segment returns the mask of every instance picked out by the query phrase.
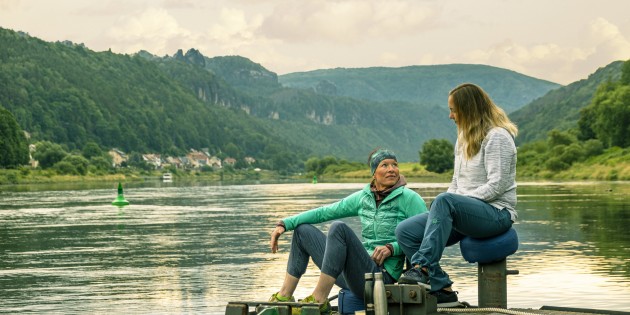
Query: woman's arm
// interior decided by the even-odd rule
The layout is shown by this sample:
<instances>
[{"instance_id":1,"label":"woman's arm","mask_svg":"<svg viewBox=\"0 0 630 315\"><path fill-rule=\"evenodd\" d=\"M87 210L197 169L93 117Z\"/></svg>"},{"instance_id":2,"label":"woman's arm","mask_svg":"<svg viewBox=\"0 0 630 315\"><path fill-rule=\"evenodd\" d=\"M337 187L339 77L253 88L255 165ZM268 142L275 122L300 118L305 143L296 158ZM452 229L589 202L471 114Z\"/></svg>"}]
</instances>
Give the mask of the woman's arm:
<instances>
[{"instance_id":1,"label":"woman's arm","mask_svg":"<svg viewBox=\"0 0 630 315\"><path fill-rule=\"evenodd\" d=\"M359 207L360 206L359 201L362 191L358 191L334 203L306 211L293 216L282 219L283 222L287 231L293 230L296 227L301 224L314 224L328 221L346 217L354 216L358 215Z\"/></svg>"},{"instance_id":2,"label":"woman's arm","mask_svg":"<svg viewBox=\"0 0 630 315\"><path fill-rule=\"evenodd\" d=\"M488 140L483 149L484 154L483 161L486 172L486 183L476 188L472 193L472 195L485 201L492 201L503 194L514 185L515 179L515 168L513 167L516 162L516 148L513 140L511 136L505 133L495 132L488 134Z\"/></svg>"},{"instance_id":3,"label":"woman's arm","mask_svg":"<svg viewBox=\"0 0 630 315\"><path fill-rule=\"evenodd\" d=\"M278 239L285 231L296 229L294 228L301 224L312 224L319 223L339 218L352 216L358 214L360 191L359 191L335 203L306 211L300 213L293 216L282 219L271 232L270 248L272 253L276 253L278 249Z\"/></svg>"}]
</instances>

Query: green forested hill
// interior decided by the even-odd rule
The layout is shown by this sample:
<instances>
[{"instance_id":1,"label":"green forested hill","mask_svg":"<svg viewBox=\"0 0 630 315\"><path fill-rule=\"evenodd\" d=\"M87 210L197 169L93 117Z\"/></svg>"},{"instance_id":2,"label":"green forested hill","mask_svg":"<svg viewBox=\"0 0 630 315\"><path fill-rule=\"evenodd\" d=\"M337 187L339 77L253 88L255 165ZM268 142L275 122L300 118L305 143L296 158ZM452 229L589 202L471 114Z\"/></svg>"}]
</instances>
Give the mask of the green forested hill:
<instances>
[{"instance_id":1,"label":"green forested hill","mask_svg":"<svg viewBox=\"0 0 630 315\"><path fill-rule=\"evenodd\" d=\"M558 84L530 77L509 70L483 65L454 64L450 65L412 66L397 68L387 68L383 67L348 69L342 68L293 73L280 76L279 81L286 87L304 88L314 90L321 94L346 96L361 99L375 101L402 101L414 103L445 105L448 92L459 84L466 82L474 83L482 87L492 96L494 101L505 109L509 113L527 104L541 95L560 86Z\"/></svg>"},{"instance_id":2,"label":"green forested hill","mask_svg":"<svg viewBox=\"0 0 630 315\"><path fill-rule=\"evenodd\" d=\"M248 155L260 160L272 161L274 167L298 167L306 157L331 155L349 160L364 161L368 152L378 146L394 149L403 161L418 160L418 152L425 141L436 138L455 139L455 125L449 120L445 99L448 91L461 81L472 81L485 87L499 103L503 99L505 104L521 104L525 99L538 97L557 85L492 67L463 65L431 67L406 67L400 78L387 69L346 69L348 73L362 72L367 82L382 82L382 72L390 75L388 82L373 89L353 90L358 96L340 93L337 83L320 83L317 90L292 88L281 85L276 74L243 57L233 56L208 58L193 49L185 53L179 51L172 56L158 57L144 51L134 55L123 55L110 52L95 52L83 46L67 42L48 43L23 33L0 29L0 104L13 115L21 128L32 135L31 142L45 140L63 144L69 149L78 149L91 140L106 148L116 147L128 152L178 154L191 149L209 148L212 154L236 146L239 157ZM379 97L365 97L374 90L380 91ZM394 97L388 91L393 90L406 97ZM424 78L420 83L413 81L414 76Z\"/></svg>"},{"instance_id":3,"label":"green forested hill","mask_svg":"<svg viewBox=\"0 0 630 315\"><path fill-rule=\"evenodd\" d=\"M46 140L66 145L69 149L80 148L89 141L93 141L106 148L116 147L128 152L177 154L191 149L209 148L211 152L218 152L231 143L238 146L243 155L250 155L259 159L272 158L277 155L305 157L309 150L298 144L289 144L266 124L242 111L219 106L209 106L178 81L158 64L137 56L120 55L109 52L94 52L85 47L67 42L48 43L21 33L0 29L0 104L14 115L20 127L32 135L33 141ZM208 97L220 104L228 103L239 99L237 93L217 83ZM186 77L192 73L181 66L182 76Z\"/></svg>"},{"instance_id":4,"label":"green forested hill","mask_svg":"<svg viewBox=\"0 0 630 315\"><path fill-rule=\"evenodd\" d=\"M518 144L538 140L546 139L547 133L553 129L566 130L576 127L580 114L580 110L590 104L594 94L601 83L608 81L617 81L621 76L621 68L624 61L617 61L597 70L587 78L549 92L526 106L510 114L511 119L519 126L519 135L517 139Z\"/></svg>"},{"instance_id":5,"label":"green forested hill","mask_svg":"<svg viewBox=\"0 0 630 315\"><path fill-rule=\"evenodd\" d=\"M418 152L423 142L436 137L454 140L455 134L454 124L448 120L448 113L445 106L437 108L426 104L413 104L406 102L376 102L339 96L322 95L308 90L281 87L275 74L245 58L236 56L206 58L197 51L192 49L183 54L180 50L173 57L157 58L151 56L146 58L157 62L173 77L210 105L216 103L215 99L205 96L209 94L222 93L221 105L240 110L259 118L270 128L277 131L278 136L290 143L300 144L312 150L314 155L333 155L340 158L354 160L365 160L365 155L373 148L378 146L391 148L397 151L401 159L409 161L418 159Z\"/></svg>"}]
</instances>

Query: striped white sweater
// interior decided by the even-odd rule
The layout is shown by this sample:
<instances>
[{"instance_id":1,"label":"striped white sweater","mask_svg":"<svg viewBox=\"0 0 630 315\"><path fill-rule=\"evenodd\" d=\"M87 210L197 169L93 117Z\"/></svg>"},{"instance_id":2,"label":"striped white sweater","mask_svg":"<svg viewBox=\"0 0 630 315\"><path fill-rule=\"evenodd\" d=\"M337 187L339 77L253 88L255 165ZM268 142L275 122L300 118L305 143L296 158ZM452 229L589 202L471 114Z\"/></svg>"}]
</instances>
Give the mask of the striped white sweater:
<instances>
[{"instance_id":1,"label":"striped white sweater","mask_svg":"<svg viewBox=\"0 0 630 315\"><path fill-rule=\"evenodd\" d=\"M469 196L483 200L500 210L504 209L510 212L513 222L517 216L516 205L517 201L516 192L516 168L517 152L513 137L508 131L502 128L496 127L489 131L482 143L479 151L471 160L466 160L463 152L456 143L455 148L455 158L453 179L447 192Z\"/></svg>"}]
</instances>

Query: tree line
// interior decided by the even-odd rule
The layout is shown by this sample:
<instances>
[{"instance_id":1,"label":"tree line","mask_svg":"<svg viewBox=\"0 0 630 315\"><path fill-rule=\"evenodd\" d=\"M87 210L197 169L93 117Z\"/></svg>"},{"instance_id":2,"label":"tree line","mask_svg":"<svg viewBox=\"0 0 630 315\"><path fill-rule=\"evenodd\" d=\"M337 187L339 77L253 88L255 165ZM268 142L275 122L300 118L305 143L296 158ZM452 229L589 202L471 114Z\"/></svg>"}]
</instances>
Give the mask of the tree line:
<instances>
[{"instance_id":1,"label":"tree line","mask_svg":"<svg viewBox=\"0 0 630 315\"><path fill-rule=\"evenodd\" d=\"M553 129L547 133L547 138L543 140L531 141L518 146L518 164L519 174L525 176L536 176L540 174L551 174L569 169L574 163L583 162L590 158L596 157L608 151L617 151L630 147L630 60L623 62L621 70L621 78L615 81L609 80L599 85L589 105L580 110L579 120L576 125L568 130ZM424 144L420 153L420 162L426 165L427 170L441 173L452 169L453 151L453 145L446 139L433 139ZM622 150L622 154L626 154L627 150Z\"/></svg>"}]
</instances>

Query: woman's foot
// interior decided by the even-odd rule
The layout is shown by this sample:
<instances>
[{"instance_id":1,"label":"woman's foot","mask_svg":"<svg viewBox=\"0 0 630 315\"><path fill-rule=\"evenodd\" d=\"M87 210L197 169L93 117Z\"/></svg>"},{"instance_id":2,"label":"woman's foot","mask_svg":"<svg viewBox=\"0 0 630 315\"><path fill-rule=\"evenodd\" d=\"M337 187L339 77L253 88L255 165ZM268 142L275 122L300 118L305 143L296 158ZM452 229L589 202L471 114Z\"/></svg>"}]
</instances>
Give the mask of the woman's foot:
<instances>
[{"instance_id":1,"label":"woman's foot","mask_svg":"<svg viewBox=\"0 0 630 315\"><path fill-rule=\"evenodd\" d=\"M303 299L298 302L304 303L321 304L319 308L320 314L325 315L330 315L332 311L332 308L328 299L325 299L325 301L320 303L316 301L313 295L310 295ZM296 308L293 309L294 313L292 314L296 314L295 313ZM300 311L302 310L297 309Z\"/></svg>"},{"instance_id":2,"label":"woman's foot","mask_svg":"<svg viewBox=\"0 0 630 315\"><path fill-rule=\"evenodd\" d=\"M437 291L429 292L430 295L434 296L437 300L437 307L457 307L461 305L458 301L457 292L448 287L449 288L444 288Z\"/></svg>"},{"instance_id":3,"label":"woman's foot","mask_svg":"<svg viewBox=\"0 0 630 315\"><path fill-rule=\"evenodd\" d=\"M398 284L418 284L424 287L430 291L430 283L429 276L426 270L421 268L415 267L410 269L402 275L398 280Z\"/></svg>"},{"instance_id":4,"label":"woman's foot","mask_svg":"<svg viewBox=\"0 0 630 315\"><path fill-rule=\"evenodd\" d=\"M268 301L271 302L295 302L295 300L293 296L287 297L282 296L279 292L275 292L277 293L272 294Z\"/></svg>"}]
</instances>

